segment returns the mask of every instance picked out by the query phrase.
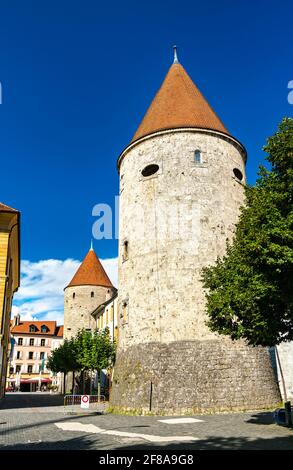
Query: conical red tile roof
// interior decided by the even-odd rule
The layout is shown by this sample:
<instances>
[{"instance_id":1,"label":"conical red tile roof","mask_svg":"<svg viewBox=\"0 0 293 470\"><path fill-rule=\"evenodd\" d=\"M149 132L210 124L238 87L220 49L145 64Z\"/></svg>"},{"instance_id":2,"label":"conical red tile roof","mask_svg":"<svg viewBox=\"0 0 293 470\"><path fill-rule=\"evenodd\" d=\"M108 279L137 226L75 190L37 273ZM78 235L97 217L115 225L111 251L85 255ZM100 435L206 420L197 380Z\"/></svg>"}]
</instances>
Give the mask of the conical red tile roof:
<instances>
[{"instance_id":1,"label":"conical red tile roof","mask_svg":"<svg viewBox=\"0 0 293 470\"><path fill-rule=\"evenodd\" d=\"M209 129L218 131L229 134L226 128L191 79L180 63L174 63L170 68L160 88L152 102L134 136L132 142L150 134L163 130L186 127Z\"/></svg>"},{"instance_id":2,"label":"conical red tile roof","mask_svg":"<svg viewBox=\"0 0 293 470\"><path fill-rule=\"evenodd\" d=\"M100 261L96 255L93 249L90 249L71 281L67 287L75 286L88 285L100 286L109 287L113 287L113 286Z\"/></svg>"}]
</instances>

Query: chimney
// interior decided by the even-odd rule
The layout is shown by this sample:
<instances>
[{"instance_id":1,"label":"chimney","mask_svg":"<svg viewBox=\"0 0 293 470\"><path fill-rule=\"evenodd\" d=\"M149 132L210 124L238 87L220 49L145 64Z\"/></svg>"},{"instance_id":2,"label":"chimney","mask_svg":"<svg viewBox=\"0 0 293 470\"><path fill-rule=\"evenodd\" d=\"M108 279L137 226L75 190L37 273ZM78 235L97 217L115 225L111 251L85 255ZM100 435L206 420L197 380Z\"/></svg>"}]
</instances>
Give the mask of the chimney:
<instances>
[{"instance_id":1,"label":"chimney","mask_svg":"<svg viewBox=\"0 0 293 470\"><path fill-rule=\"evenodd\" d=\"M13 322L13 326L18 326L20 323L20 315L19 313L15 316L14 317Z\"/></svg>"}]
</instances>

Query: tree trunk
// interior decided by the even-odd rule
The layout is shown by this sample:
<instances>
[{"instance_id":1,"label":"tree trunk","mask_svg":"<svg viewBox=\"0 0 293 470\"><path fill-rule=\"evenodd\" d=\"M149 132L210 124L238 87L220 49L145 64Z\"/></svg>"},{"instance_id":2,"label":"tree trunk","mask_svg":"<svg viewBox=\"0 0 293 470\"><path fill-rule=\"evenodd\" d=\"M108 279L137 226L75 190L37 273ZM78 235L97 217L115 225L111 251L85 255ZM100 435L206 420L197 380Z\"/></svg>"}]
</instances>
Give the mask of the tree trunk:
<instances>
[{"instance_id":1,"label":"tree trunk","mask_svg":"<svg viewBox=\"0 0 293 470\"><path fill-rule=\"evenodd\" d=\"M74 393L75 391L75 371L72 371L72 394L76 394Z\"/></svg>"},{"instance_id":2,"label":"tree trunk","mask_svg":"<svg viewBox=\"0 0 293 470\"><path fill-rule=\"evenodd\" d=\"M82 394L85 394L85 374L83 369L82 374Z\"/></svg>"},{"instance_id":3,"label":"tree trunk","mask_svg":"<svg viewBox=\"0 0 293 470\"><path fill-rule=\"evenodd\" d=\"M101 388L100 379L100 372L98 369L97 373L98 381L98 404L100 401Z\"/></svg>"},{"instance_id":4,"label":"tree trunk","mask_svg":"<svg viewBox=\"0 0 293 470\"><path fill-rule=\"evenodd\" d=\"M63 380L63 393L65 396L66 392L66 374L64 371Z\"/></svg>"}]
</instances>

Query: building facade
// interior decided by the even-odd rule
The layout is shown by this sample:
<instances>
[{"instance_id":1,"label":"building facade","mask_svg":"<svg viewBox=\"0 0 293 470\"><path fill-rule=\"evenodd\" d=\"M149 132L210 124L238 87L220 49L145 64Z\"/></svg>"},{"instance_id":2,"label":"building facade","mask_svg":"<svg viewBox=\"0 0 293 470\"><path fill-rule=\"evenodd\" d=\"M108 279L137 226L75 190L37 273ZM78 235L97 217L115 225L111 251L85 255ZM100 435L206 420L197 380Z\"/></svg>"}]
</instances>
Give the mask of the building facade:
<instances>
[{"instance_id":1,"label":"building facade","mask_svg":"<svg viewBox=\"0 0 293 470\"><path fill-rule=\"evenodd\" d=\"M100 330L108 328L112 341L115 340L118 344L118 293L116 292L112 298L97 307L92 313L92 315L95 320L95 327Z\"/></svg>"},{"instance_id":2,"label":"building facade","mask_svg":"<svg viewBox=\"0 0 293 470\"><path fill-rule=\"evenodd\" d=\"M116 290L113 286L100 261L92 248L89 251L69 284L64 290L64 338L69 339L77 334L80 329L94 329L96 325L95 319L91 314L97 307L112 297Z\"/></svg>"},{"instance_id":3,"label":"building facade","mask_svg":"<svg viewBox=\"0 0 293 470\"><path fill-rule=\"evenodd\" d=\"M119 323L119 341L113 381L112 405L117 409L173 413L204 412L266 407L276 405L280 397L268 350L260 347L254 348L248 346L242 341L235 342L211 332L206 325L205 296L201 278L202 268L212 264L225 253L227 242L232 239L240 208L244 201L246 151L242 144L230 134L175 57L174 62L131 142L118 158L120 181L119 234L119 288L118 301Z\"/></svg>"},{"instance_id":4,"label":"building facade","mask_svg":"<svg viewBox=\"0 0 293 470\"><path fill-rule=\"evenodd\" d=\"M59 347L63 340L63 326L57 326L56 321L21 321L19 314L12 319L10 331L11 339L11 348L8 373L7 376L7 387L13 390L28 391L36 391L42 389L47 389L53 386L56 390L60 390L61 382L61 374L53 374L47 367L47 362L50 355L53 350Z\"/></svg>"},{"instance_id":5,"label":"building facade","mask_svg":"<svg viewBox=\"0 0 293 470\"><path fill-rule=\"evenodd\" d=\"M12 302L14 293L17 291L20 281L20 218L20 214L17 210L0 203L0 329L0 399L4 397L5 391L6 377L9 352L9 328Z\"/></svg>"}]
</instances>

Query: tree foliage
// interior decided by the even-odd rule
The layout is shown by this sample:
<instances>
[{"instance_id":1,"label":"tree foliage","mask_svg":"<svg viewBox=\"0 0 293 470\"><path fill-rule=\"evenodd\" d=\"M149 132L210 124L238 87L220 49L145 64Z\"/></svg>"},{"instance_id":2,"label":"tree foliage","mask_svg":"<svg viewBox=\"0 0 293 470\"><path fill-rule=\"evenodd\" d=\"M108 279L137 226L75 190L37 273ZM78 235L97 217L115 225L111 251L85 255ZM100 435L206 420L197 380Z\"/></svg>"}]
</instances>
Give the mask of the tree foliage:
<instances>
[{"instance_id":1,"label":"tree foliage","mask_svg":"<svg viewBox=\"0 0 293 470\"><path fill-rule=\"evenodd\" d=\"M51 371L55 373L60 372L66 374L70 371L79 370L79 363L77 362L75 350L74 345L74 340L65 340L59 347L52 351L51 355L48 360L47 366Z\"/></svg>"},{"instance_id":2,"label":"tree foliage","mask_svg":"<svg viewBox=\"0 0 293 470\"><path fill-rule=\"evenodd\" d=\"M249 344L268 346L293 339L293 230L293 119L285 118L281 123L275 135L268 139L264 149L267 154L266 158L270 165L270 170L260 166L259 177L255 186L245 188L246 202L242 209L232 245L228 246L226 256L217 260L216 265L203 270L203 283L206 290L208 322L210 329L224 335L228 335L233 339L245 338Z\"/></svg>"},{"instance_id":3,"label":"tree foliage","mask_svg":"<svg viewBox=\"0 0 293 470\"><path fill-rule=\"evenodd\" d=\"M54 372L61 372L66 373L70 371L98 371L98 372L111 366L115 358L115 343L112 342L110 336L109 331L106 327L103 331L98 330L92 331L83 329L78 332L77 336L68 341L67 339L56 349L52 353L48 361L48 368Z\"/></svg>"}]
</instances>

